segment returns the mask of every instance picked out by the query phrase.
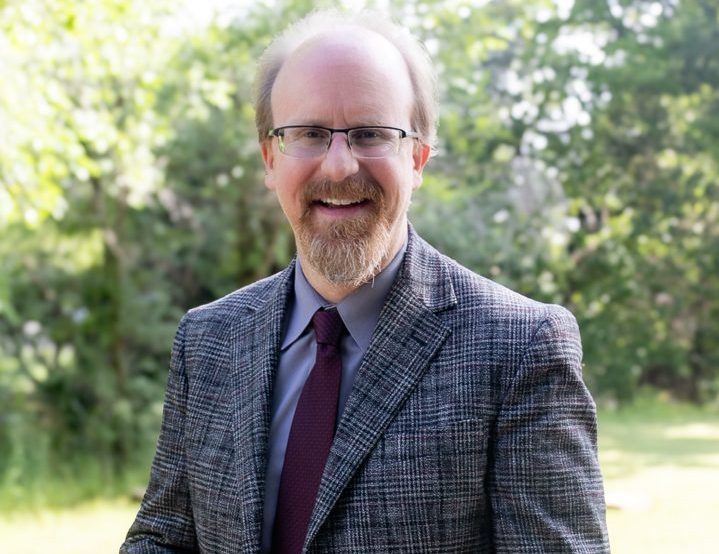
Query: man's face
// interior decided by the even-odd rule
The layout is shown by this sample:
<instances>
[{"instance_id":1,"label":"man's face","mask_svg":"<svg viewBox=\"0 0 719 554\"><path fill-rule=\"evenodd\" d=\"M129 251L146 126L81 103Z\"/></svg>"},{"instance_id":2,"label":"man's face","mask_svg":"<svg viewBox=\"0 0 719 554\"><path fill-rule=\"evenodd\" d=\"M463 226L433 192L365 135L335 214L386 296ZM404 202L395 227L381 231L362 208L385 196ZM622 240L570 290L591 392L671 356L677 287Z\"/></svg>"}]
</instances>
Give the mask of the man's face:
<instances>
[{"instance_id":1,"label":"man's face","mask_svg":"<svg viewBox=\"0 0 719 554\"><path fill-rule=\"evenodd\" d=\"M261 145L267 173L266 185L276 192L281 206L293 230L302 262L309 265L331 283L354 287L369 280L384 267L400 248L406 236L406 214L413 190L420 185L423 166L428 159L429 148L407 137L401 141L399 152L384 158L367 159L354 157L348 146L345 133L335 133L326 155L310 159L292 158L280 152L277 138L265 142ZM346 128L373 125L391 126L409 131L413 104L413 92L408 72L399 52L381 37L367 31L351 31L322 36L300 47L283 65L272 91L273 126L298 125L315 125L333 128Z\"/></svg>"}]
</instances>

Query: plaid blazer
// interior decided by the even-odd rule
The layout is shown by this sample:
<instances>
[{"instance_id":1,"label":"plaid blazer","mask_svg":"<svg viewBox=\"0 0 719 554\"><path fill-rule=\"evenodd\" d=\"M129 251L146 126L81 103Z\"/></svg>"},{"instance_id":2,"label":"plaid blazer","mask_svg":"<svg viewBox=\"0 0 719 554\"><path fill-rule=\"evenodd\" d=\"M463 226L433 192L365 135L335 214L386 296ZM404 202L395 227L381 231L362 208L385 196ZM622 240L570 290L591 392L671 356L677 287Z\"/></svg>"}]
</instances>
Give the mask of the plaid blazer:
<instances>
[{"instance_id":1,"label":"plaid blazer","mask_svg":"<svg viewBox=\"0 0 719 554\"><path fill-rule=\"evenodd\" d=\"M388 297L337 428L309 526L304 550L310 553L349 553L608 552L602 480L597 460L595 406L581 378L581 346L575 318L563 308L532 301L471 272L434 250L411 230L405 259ZM284 271L235 292L215 302L189 311L181 321L174 344L161 432L147 493L121 553L200 552L210 554L257 553L260 549L266 457L274 371L277 366L285 307L292 288L293 263Z\"/></svg>"}]
</instances>

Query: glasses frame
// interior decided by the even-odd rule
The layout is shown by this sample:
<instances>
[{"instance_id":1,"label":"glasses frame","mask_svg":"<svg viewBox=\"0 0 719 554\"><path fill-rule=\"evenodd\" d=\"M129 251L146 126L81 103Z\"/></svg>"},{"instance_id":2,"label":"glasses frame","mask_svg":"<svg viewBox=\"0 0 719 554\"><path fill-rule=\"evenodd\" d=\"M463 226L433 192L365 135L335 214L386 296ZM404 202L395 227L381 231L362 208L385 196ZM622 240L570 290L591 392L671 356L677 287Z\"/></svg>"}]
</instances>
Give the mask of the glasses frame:
<instances>
[{"instance_id":1,"label":"glasses frame","mask_svg":"<svg viewBox=\"0 0 719 554\"><path fill-rule=\"evenodd\" d=\"M348 134L352 131L364 129L381 129L398 131L400 135L399 139L400 141L406 138L419 139L421 135L414 131L409 131L399 128L390 126L368 125L346 128L332 128L316 125L287 125L271 129L267 132L269 138L275 137L278 138L280 152L290 157L298 159L310 159L319 158L320 154L311 157L293 156L285 152L286 147L283 140L285 129L302 128L318 129L330 132L330 136L325 149L322 155L326 154L331 145L334 133L344 133L346 136L347 145L350 151L355 157L365 159L381 159L388 156L372 157L358 155L352 148ZM387 153L391 155L397 154L399 146L393 153Z\"/></svg>"}]
</instances>

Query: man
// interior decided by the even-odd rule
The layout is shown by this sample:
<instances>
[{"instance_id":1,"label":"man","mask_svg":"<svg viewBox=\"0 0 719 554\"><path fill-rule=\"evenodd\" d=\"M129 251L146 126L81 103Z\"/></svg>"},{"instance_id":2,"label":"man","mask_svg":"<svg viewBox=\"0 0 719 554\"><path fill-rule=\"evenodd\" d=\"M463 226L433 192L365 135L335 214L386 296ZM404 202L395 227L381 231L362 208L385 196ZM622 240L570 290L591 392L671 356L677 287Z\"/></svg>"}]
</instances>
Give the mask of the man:
<instances>
[{"instance_id":1,"label":"man","mask_svg":"<svg viewBox=\"0 0 719 554\"><path fill-rule=\"evenodd\" d=\"M274 191L295 235L298 256L285 271L189 312L181 322L174 345L161 434L146 496L121 552L175 552L231 553L248 552L437 552L608 552L602 484L597 462L594 404L581 379L581 348L575 320L564 308L536 303L468 271L428 246L406 222L412 192L420 185L435 134L434 84L429 62L419 44L395 26L371 16L349 17L321 11L300 22L272 43L261 61L258 80L257 123L268 188Z\"/></svg>"}]
</instances>

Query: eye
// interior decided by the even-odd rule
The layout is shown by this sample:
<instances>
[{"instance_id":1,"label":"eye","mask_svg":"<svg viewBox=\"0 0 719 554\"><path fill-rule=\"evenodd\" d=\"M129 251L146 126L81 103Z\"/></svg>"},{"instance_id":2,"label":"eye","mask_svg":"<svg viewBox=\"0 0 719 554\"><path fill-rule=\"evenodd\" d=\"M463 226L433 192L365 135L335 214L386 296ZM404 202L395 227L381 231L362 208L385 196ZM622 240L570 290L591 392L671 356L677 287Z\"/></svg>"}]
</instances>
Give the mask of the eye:
<instances>
[{"instance_id":1,"label":"eye","mask_svg":"<svg viewBox=\"0 0 719 554\"><path fill-rule=\"evenodd\" d=\"M362 128L360 129L356 129L353 134L355 139L363 141L383 138L387 134L380 129L366 128Z\"/></svg>"},{"instance_id":2,"label":"eye","mask_svg":"<svg viewBox=\"0 0 719 554\"><path fill-rule=\"evenodd\" d=\"M304 127L306 128L297 129L297 138L301 140L308 141L319 141L326 140L327 136L327 132L323 129L310 127Z\"/></svg>"},{"instance_id":3,"label":"eye","mask_svg":"<svg viewBox=\"0 0 719 554\"><path fill-rule=\"evenodd\" d=\"M361 146L366 146L383 144L394 141L393 130L381 128L359 128L352 131L352 139L354 143Z\"/></svg>"}]
</instances>

